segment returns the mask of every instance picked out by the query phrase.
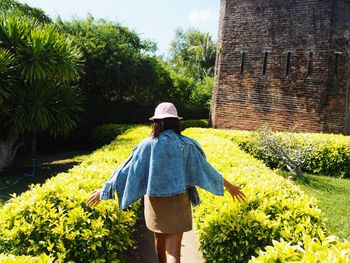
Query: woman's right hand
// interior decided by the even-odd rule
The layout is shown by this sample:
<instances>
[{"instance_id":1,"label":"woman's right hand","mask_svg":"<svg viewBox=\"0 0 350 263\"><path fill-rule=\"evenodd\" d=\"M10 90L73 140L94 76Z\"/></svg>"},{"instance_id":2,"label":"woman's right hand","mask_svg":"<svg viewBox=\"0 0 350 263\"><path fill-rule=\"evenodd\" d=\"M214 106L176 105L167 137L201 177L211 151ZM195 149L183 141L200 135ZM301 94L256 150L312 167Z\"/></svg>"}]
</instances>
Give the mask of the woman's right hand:
<instances>
[{"instance_id":1,"label":"woman's right hand","mask_svg":"<svg viewBox=\"0 0 350 263\"><path fill-rule=\"evenodd\" d=\"M97 189L99 190L94 190L90 195L90 196L87 201L87 205L91 207L92 206L96 205L101 201L100 196L101 198L101 189Z\"/></svg>"}]
</instances>

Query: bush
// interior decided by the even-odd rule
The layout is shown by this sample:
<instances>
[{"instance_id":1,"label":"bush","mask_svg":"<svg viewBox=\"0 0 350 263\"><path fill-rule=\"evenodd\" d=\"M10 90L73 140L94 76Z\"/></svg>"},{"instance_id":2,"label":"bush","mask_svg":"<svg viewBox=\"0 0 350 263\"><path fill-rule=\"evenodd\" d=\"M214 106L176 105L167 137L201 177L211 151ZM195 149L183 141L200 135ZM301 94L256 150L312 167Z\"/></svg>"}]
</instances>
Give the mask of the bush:
<instances>
[{"instance_id":1,"label":"bush","mask_svg":"<svg viewBox=\"0 0 350 263\"><path fill-rule=\"evenodd\" d=\"M180 128L182 131L188 128L192 127L196 127L207 128L209 127L208 122L209 121L204 119L200 119L198 120L181 120L180 123Z\"/></svg>"},{"instance_id":2,"label":"bush","mask_svg":"<svg viewBox=\"0 0 350 263\"><path fill-rule=\"evenodd\" d=\"M52 263L53 261L53 259L46 255L44 255L44 254L37 257L23 256L16 256L12 255L0 254L0 262L3 263Z\"/></svg>"},{"instance_id":3,"label":"bush","mask_svg":"<svg viewBox=\"0 0 350 263\"><path fill-rule=\"evenodd\" d=\"M143 127L135 127L119 137L112 143L93 153L79 165L74 167L66 173L62 173L51 179L41 186L32 185L30 190L17 197L13 198L10 203L6 203L0 211L0 253L10 253L16 255L27 255L38 256L44 253L54 258L58 262L66 262L70 261L81 262L101 261L114 262L125 262L126 252L132 243L131 236L139 208L139 202L126 211L119 212L114 200L102 202L96 207L90 208L85 203L91 191L101 187L118 165L125 160L132 150L135 144L149 134L149 128Z\"/></svg>"},{"instance_id":4,"label":"bush","mask_svg":"<svg viewBox=\"0 0 350 263\"><path fill-rule=\"evenodd\" d=\"M201 250L206 261L211 262L246 262L261 249L272 244L272 240L284 239L295 244L306 235L315 236L319 229L324 229L324 225L321 220L321 212L317 207L315 200L309 197L290 181L279 176L268 168L264 164L240 150L237 145L225 138L228 131L222 131L210 129L188 129L185 134L198 140L203 147L209 161L217 169L230 181L242 186L247 199L246 203L240 204L236 202L232 202L232 198L227 193L224 198L216 197L204 191L200 191L204 203L194 209L194 219L199 236Z\"/></svg>"},{"instance_id":5,"label":"bush","mask_svg":"<svg viewBox=\"0 0 350 263\"><path fill-rule=\"evenodd\" d=\"M110 143L115 140L118 136L122 134L128 129L134 126L135 125L121 124L114 124L110 123L112 124L105 124L96 128L91 132L90 141L91 146L98 148Z\"/></svg>"},{"instance_id":6,"label":"bush","mask_svg":"<svg viewBox=\"0 0 350 263\"><path fill-rule=\"evenodd\" d=\"M328 262L350 262L350 241L341 243L337 237L333 236L325 237L321 231L320 235L317 239L306 236L305 241L296 245L292 245L288 242L282 240L279 242L273 240L273 246L269 246L264 249L267 251L261 251L258 257L250 260L250 263L259 263L282 262L303 262L307 263Z\"/></svg>"},{"instance_id":7,"label":"bush","mask_svg":"<svg viewBox=\"0 0 350 263\"><path fill-rule=\"evenodd\" d=\"M126 124L105 124L94 129L91 134L90 139L91 145L95 147L100 147L104 145L108 144L114 140L119 135L123 133L128 129L136 125ZM181 120L180 122L180 126L181 130L184 130L190 127L204 127L202 128L208 127L208 120L201 119L199 120Z\"/></svg>"},{"instance_id":8,"label":"bush","mask_svg":"<svg viewBox=\"0 0 350 263\"><path fill-rule=\"evenodd\" d=\"M283 133L279 132L278 135L287 139L291 139L292 138L299 147L306 149L310 147L310 145L314 145L314 150L309 154L304 163L303 170L314 174L319 174L337 177L341 177L350 178L350 137L342 135L329 134L293 133ZM278 158L273 158L261 150L257 146L252 133L247 131L226 131L224 136L238 143L240 147L257 158L264 161L268 166L274 168L280 165Z\"/></svg>"}]
</instances>

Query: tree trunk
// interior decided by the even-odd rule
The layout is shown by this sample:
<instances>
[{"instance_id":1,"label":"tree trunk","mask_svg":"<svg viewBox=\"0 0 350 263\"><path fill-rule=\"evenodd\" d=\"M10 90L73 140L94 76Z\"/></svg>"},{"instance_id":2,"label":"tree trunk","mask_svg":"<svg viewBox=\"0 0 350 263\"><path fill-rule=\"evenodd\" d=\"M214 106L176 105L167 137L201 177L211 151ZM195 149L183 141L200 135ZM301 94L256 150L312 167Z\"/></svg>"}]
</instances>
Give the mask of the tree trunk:
<instances>
[{"instance_id":1,"label":"tree trunk","mask_svg":"<svg viewBox=\"0 0 350 263\"><path fill-rule=\"evenodd\" d=\"M13 131L9 131L6 136L2 138L0 136L0 171L5 168L8 167L12 166L14 160L17 152L19 148L23 145L20 140L19 134Z\"/></svg>"}]
</instances>

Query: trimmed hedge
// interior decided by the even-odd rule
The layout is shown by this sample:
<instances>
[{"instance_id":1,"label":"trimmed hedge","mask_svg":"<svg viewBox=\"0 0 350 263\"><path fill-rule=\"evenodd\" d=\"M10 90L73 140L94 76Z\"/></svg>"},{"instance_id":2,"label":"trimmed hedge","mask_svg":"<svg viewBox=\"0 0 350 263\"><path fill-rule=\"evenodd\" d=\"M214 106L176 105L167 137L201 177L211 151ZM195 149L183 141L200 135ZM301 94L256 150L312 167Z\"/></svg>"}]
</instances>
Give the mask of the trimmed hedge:
<instances>
[{"instance_id":1,"label":"trimmed hedge","mask_svg":"<svg viewBox=\"0 0 350 263\"><path fill-rule=\"evenodd\" d=\"M115 124L109 123L111 124L105 124L94 129L91 133L90 138L90 142L91 146L98 148L108 144L115 140L117 136L118 136L122 134L128 129L134 126L135 125L119 124Z\"/></svg>"},{"instance_id":2,"label":"trimmed hedge","mask_svg":"<svg viewBox=\"0 0 350 263\"><path fill-rule=\"evenodd\" d=\"M16 256L12 255L0 254L0 262L3 263L52 263L53 261L53 259L48 256L44 254L37 257L23 256Z\"/></svg>"},{"instance_id":3,"label":"trimmed hedge","mask_svg":"<svg viewBox=\"0 0 350 263\"><path fill-rule=\"evenodd\" d=\"M339 177L350 178L350 137L337 134L296 133L288 133L276 132L276 135L291 139L300 147L306 147L311 144L315 144L315 149L306 160L303 169L306 171L311 173ZM240 147L257 158L264 161L268 165L273 168L278 166L278 160L270 157L256 147L254 141L253 132L245 131L228 130L224 132L224 136L238 143Z\"/></svg>"},{"instance_id":4,"label":"trimmed hedge","mask_svg":"<svg viewBox=\"0 0 350 263\"><path fill-rule=\"evenodd\" d=\"M80 164L66 173L62 173L49 180L42 186L32 186L30 190L6 204L0 211L0 253L9 253L17 255L31 255L38 256L45 253L59 262L75 261L80 262L125 262L126 251L132 242L131 235L140 206L138 202L125 212L119 212L113 200L102 202L94 208L88 207L85 203L90 191L100 187L120 163L126 159L135 145L150 133L149 127L137 126L128 130L109 145L96 151ZM193 128L183 133L199 141L207 155L208 160L231 182L243 186L248 202L241 204L233 201L227 192L224 198L215 196L205 191L200 190L203 203L194 209L194 218L200 241L200 246L206 262L246 262L253 256L263 255L259 251L274 244L274 240L284 240L291 246L297 245L300 240L317 237L321 231L325 231L320 211L317 207L315 200L306 195L290 181L279 176L268 168L261 162L240 150L236 144L232 142L232 135L229 131Z\"/></svg>"},{"instance_id":5,"label":"trimmed hedge","mask_svg":"<svg viewBox=\"0 0 350 263\"><path fill-rule=\"evenodd\" d=\"M207 128L209 127L208 120L204 119L201 119L197 120L180 120L180 128L182 131L188 128L194 127Z\"/></svg>"},{"instance_id":6,"label":"trimmed hedge","mask_svg":"<svg viewBox=\"0 0 350 263\"><path fill-rule=\"evenodd\" d=\"M251 263L260 263L283 262L302 262L307 263L330 262L350 262L350 241L341 243L337 237L331 236L325 237L322 232L317 239L307 236L303 242L296 245L293 245L283 240L279 241L273 241L273 246L269 246L264 249L267 251L261 251L258 257L248 261Z\"/></svg>"},{"instance_id":7,"label":"trimmed hedge","mask_svg":"<svg viewBox=\"0 0 350 263\"><path fill-rule=\"evenodd\" d=\"M119 212L114 200L102 202L96 207L90 208L85 204L91 190L100 188L113 172L127 157L137 143L149 134L149 128L143 127L135 127L120 136L112 143L93 153L79 165L46 181L42 186L32 185L30 190L17 197L12 198L10 203L6 203L0 211L0 253L8 253L16 255L27 255L38 256L44 253L54 258L56 262L65 262L69 261L82 262L90 262L95 260L101 262L125 262L126 252L132 243L131 236L139 208L139 202L126 211Z\"/></svg>"},{"instance_id":8,"label":"trimmed hedge","mask_svg":"<svg viewBox=\"0 0 350 263\"><path fill-rule=\"evenodd\" d=\"M108 144L114 140L119 135L123 133L128 129L135 126L136 125L122 124L114 124L110 123L112 124L107 124L100 126L96 128L91 132L90 139L90 144L94 147L100 147L104 145ZM200 127L205 128L209 127L208 124L208 120L200 119L198 120L181 120L180 123L180 130L184 130L190 127Z\"/></svg>"},{"instance_id":9,"label":"trimmed hedge","mask_svg":"<svg viewBox=\"0 0 350 263\"><path fill-rule=\"evenodd\" d=\"M200 247L206 262L246 262L267 245L271 245L273 240L283 239L295 244L306 235L314 237L319 229L324 230L324 225L321 220L321 212L317 207L315 200L309 197L290 181L281 177L267 167L261 162L239 149L237 145L225 137L226 131L221 131L210 129L187 129L184 134L196 139L203 147L209 161L217 169L231 182L243 186L243 190L247 197L247 203L241 204L233 201L227 192L225 198L217 197L205 191L200 191L203 203L194 209L194 218L200 241Z\"/></svg>"}]
</instances>

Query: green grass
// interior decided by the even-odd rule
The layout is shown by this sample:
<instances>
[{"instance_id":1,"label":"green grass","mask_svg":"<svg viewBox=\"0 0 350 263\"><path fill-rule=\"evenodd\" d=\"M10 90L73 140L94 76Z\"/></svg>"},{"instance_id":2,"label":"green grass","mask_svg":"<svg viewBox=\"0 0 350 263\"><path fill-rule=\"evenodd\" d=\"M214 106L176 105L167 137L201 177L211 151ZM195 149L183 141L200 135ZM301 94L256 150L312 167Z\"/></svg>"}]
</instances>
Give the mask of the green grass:
<instances>
[{"instance_id":1,"label":"green grass","mask_svg":"<svg viewBox=\"0 0 350 263\"><path fill-rule=\"evenodd\" d=\"M343 239L350 240L350 210L349 206L350 192L350 179L343 179L326 176L315 175L309 174L305 174L306 180L296 180L295 183L297 184L308 194L319 200L319 206L325 216L325 223L331 234L333 234ZM286 172L280 172L286 175Z\"/></svg>"}]
</instances>

